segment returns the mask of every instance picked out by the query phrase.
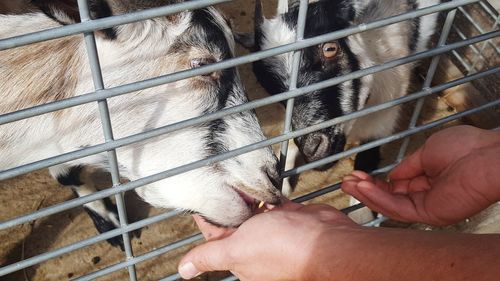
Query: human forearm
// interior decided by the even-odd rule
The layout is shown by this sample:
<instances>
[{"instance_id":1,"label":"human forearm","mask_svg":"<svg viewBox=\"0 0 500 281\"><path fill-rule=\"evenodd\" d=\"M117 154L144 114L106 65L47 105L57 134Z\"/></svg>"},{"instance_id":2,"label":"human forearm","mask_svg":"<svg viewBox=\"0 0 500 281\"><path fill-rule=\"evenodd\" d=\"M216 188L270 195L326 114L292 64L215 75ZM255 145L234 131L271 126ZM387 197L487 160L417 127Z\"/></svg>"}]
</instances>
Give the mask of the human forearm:
<instances>
[{"instance_id":1,"label":"human forearm","mask_svg":"<svg viewBox=\"0 0 500 281\"><path fill-rule=\"evenodd\" d=\"M500 275L500 268L498 264L500 257L500 235L476 235L394 229L385 229L381 228L373 229L360 228L359 230L347 229L333 229L318 241L317 250L307 266L308 272L304 273L301 280L364 280L382 280L386 281L397 280L497 280Z\"/></svg>"}]
</instances>

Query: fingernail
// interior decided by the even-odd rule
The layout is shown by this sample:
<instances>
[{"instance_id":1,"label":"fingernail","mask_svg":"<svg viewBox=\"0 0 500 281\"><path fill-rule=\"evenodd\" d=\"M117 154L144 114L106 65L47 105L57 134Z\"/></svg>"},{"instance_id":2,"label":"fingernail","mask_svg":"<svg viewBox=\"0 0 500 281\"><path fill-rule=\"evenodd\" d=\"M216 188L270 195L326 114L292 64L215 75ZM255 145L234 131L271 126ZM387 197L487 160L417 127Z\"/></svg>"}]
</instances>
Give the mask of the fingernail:
<instances>
[{"instance_id":1,"label":"fingernail","mask_svg":"<svg viewBox=\"0 0 500 281\"><path fill-rule=\"evenodd\" d=\"M367 189L371 189L373 186L373 184L367 181L362 181L358 183L357 186L359 188Z\"/></svg>"},{"instance_id":2,"label":"fingernail","mask_svg":"<svg viewBox=\"0 0 500 281\"><path fill-rule=\"evenodd\" d=\"M201 273L194 265L193 263L189 262L179 266L179 273L183 279L191 279L200 275Z\"/></svg>"},{"instance_id":3,"label":"fingernail","mask_svg":"<svg viewBox=\"0 0 500 281\"><path fill-rule=\"evenodd\" d=\"M359 179L355 177L350 175L345 176L343 177L343 181L355 181Z\"/></svg>"}]
</instances>

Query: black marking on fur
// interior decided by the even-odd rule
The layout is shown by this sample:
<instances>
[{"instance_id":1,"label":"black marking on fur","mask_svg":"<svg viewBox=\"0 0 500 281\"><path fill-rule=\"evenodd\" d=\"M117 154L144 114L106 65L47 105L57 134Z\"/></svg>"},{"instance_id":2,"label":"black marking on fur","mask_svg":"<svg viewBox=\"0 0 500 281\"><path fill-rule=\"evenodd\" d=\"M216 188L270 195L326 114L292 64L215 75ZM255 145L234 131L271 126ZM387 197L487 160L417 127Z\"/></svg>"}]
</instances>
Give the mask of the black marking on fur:
<instances>
[{"instance_id":1,"label":"black marking on fur","mask_svg":"<svg viewBox=\"0 0 500 281\"><path fill-rule=\"evenodd\" d=\"M109 17L113 15L112 11L107 1L103 0L92 0L94 1L90 1L89 6L90 12L91 10L91 15L92 19L97 19L102 18ZM115 28L111 26L111 28L100 30L104 35L105 38L111 40L115 40L117 37L117 33Z\"/></svg>"},{"instance_id":2,"label":"black marking on fur","mask_svg":"<svg viewBox=\"0 0 500 281\"><path fill-rule=\"evenodd\" d=\"M352 94L347 97L342 97L342 85L335 85L331 87L313 92L295 99L295 105L292 122L293 128L298 129L306 127L347 114L359 108L362 82L360 78L352 81ZM353 72L358 71L360 67L359 59L350 49L345 38L336 40L340 47L341 53L334 59L326 59L322 57L321 48L315 46L304 49L302 53L301 68L299 72L298 87L302 87ZM304 37L310 38L349 27L355 16L355 9L350 1L331 1L321 0L314 3L309 4ZM278 58L270 58L254 63L253 69L259 82L271 95L287 91L288 87L282 76L285 69L277 66ZM319 132L329 136L330 145L326 156L343 151L345 144L345 136L333 127L324 129ZM296 30L299 11L298 4L290 8L288 13L281 15L282 19L291 30ZM346 98L353 108L345 112L342 108L342 98ZM302 152L301 144L306 144L305 137L300 137L295 140ZM261 45L263 41L261 37L256 43ZM336 163L332 163L321 168L328 168ZM262 34L258 27L255 34Z\"/></svg>"},{"instance_id":3,"label":"black marking on fur","mask_svg":"<svg viewBox=\"0 0 500 281\"><path fill-rule=\"evenodd\" d=\"M278 94L284 92L288 90L278 73L276 73L275 68L269 61L276 58L268 58L270 59L257 61L253 65L253 71L256 75L258 81L266 90L269 94L273 95Z\"/></svg>"},{"instance_id":4,"label":"black marking on fur","mask_svg":"<svg viewBox=\"0 0 500 281\"><path fill-rule=\"evenodd\" d=\"M70 22L66 22L59 18L55 14L55 10L59 11L63 13L70 19L74 22L80 22L80 19L77 2L76 0L61 0L57 1L51 0L31 0L30 2L36 7L37 7L50 18L62 25L67 25L72 23Z\"/></svg>"},{"instance_id":5,"label":"black marking on fur","mask_svg":"<svg viewBox=\"0 0 500 281\"><path fill-rule=\"evenodd\" d=\"M355 14L355 9L350 1L342 0L337 1L321 0L317 2L309 4L307 16L306 34L313 32L319 32L323 34L348 27L350 21L354 20ZM299 5L293 5L290 8L288 13L282 15L284 21L292 30L296 29L298 20L299 9Z\"/></svg>"},{"instance_id":6,"label":"black marking on fur","mask_svg":"<svg viewBox=\"0 0 500 281\"><path fill-rule=\"evenodd\" d=\"M419 41L420 33L421 17L416 17L418 18L413 19L413 31L412 35L410 39L410 49L412 52L416 51L417 46ZM418 9L418 5L417 0L408 0L408 4L411 8L412 10L416 10Z\"/></svg>"},{"instance_id":7,"label":"black marking on fur","mask_svg":"<svg viewBox=\"0 0 500 281\"><path fill-rule=\"evenodd\" d=\"M222 61L228 59L234 56L226 36L225 31L217 22L213 14L206 9L193 11L192 18L193 27L197 27L203 31L201 36L199 30L195 30L189 40L195 44L199 44L211 51L215 53L220 53ZM233 105L228 104L230 100L236 100L246 99L246 97L236 97L233 99L229 98L240 94L235 92L234 88L237 82L236 68L229 68L221 71L220 75L217 82L217 88L214 94L217 101L216 106L209 107L204 113L208 114ZM225 121L220 119L202 125L209 127L209 133L206 138L207 145L209 149L209 155L213 155L222 153L228 151L222 137L227 129L227 125Z\"/></svg>"},{"instance_id":8,"label":"black marking on fur","mask_svg":"<svg viewBox=\"0 0 500 281\"><path fill-rule=\"evenodd\" d=\"M349 72L355 72L359 70L360 70L360 66L359 61L354 53L353 54L345 41L346 40L339 40L341 46L345 55L346 56L349 63ZM357 110L360 103L359 97L360 99L361 80L359 79L355 79L353 80L352 81L352 87L353 92L352 94L351 103L353 104L354 110ZM343 114L348 114L352 112L350 112L343 112ZM336 117L338 116L333 116Z\"/></svg>"},{"instance_id":9,"label":"black marking on fur","mask_svg":"<svg viewBox=\"0 0 500 281\"><path fill-rule=\"evenodd\" d=\"M228 149L221 140L220 136L223 135L227 128L227 123L220 119L216 120L210 122L208 126L209 126L209 133L206 138L209 154L210 155L214 155L221 154L228 151Z\"/></svg>"},{"instance_id":10,"label":"black marking on fur","mask_svg":"<svg viewBox=\"0 0 500 281\"><path fill-rule=\"evenodd\" d=\"M103 233L116 229L115 225L109 221L108 221L102 217L96 212L89 208L85 206L84 207L85 211L88 213L94 224L99 233ZM119 246L121 250L124 251L124 244L123 239L121 235L120 235L113 237L106 240L113 246Z\"/></svg>"},{"instance_id":11,"label":"black marking on fur","mask_svg":"<svg viewBox=\"0 0 500 281\"><path fill-rule=\"evenodd\" d=\"M106 209L110 212L114 213L117 218L118 218L118 210L116 206L111 200L110 198L106 198L102 199L105 205Z\"/></svg>"},{"instance_id":12,"label":"black marking on fur","mask_svg":"<svg viewBox=\"0 0 500 281\"><path fill-rule=\"evenodd\" d=\"M353 19L355 15L355 11L352 5L348 4L348 1L321 1L309 4L304 38L309 38L345 28L349 26L349 21ZM271 58L253 63L253 70L260 84L272 95L284 92L288 90L288 86L284 84L279 73L277 73L276 68L271 62L277 58ZM298 5L294 5L290 9L288 13L281 15L282 19L291 30L296 30L298 18L299 9ZM259 26L255 31L256 37L256 50L261 50L260 46L263 41L263 35ZM312 47L305 50L303 57L306 59L312 57L311 53L316 52L317 47ZM300 73L310 73L310 69L301 69ZM338 87L332 87L326 92L330 92L335 88L338 92ZM305 84L299 82L300 86L305 86ZM314 63L308 65L314 67ZM316 70L320 70L316 64Z\"/></svg>"},{"instance_id":13,"label":"black marking on fur","mask_svg":"<svg viewBox=\"0 0 500 281\"><path fill-rule=\"evenodd\" d=\"M355 159L354 169L357 170L363 171L368 173L373 171L377 169L381 161L381 158L380 147L377 147L358 153Z\"/></svg>"},{"instance_id":14,"label":"black marking on fur","mask_svg":"<svg viewBox=\"0 0 500 281\"><path fill-rule=\"evenodd\" d=\"M203 46L211 51L216 52L221 54L221 59L224 60L231 58L234 56L227 40L225 32L222 27L218 25L216 20L212 14L206 9L201 9L192 12L192 22L193 26L198 27L203 31L201 35L199 34L199 30L194 30L192 39L195 43ZM217 95L218 105L219 107L211 110L219 110L225 107L229 96L232 92L232 89L235 84L236 74L236 68L221 70L221 74L219 79ZM198 37L203 35L203 39Z\"/></svg>"},{"instance_id":15,"label":"black marking on fur","mask_svg":"<svg viewBox=\"0 0 500 281\"><path fill-rule=\"evenodd\" d=\"M75 0L31 0L32 4L37 7L50 18L62 25L67 25L81 22L77 1ZM108 3L104 0L89 0L89 6L90 14L92 19L97 19L112 16L112 12ZM100 31L106 39L114 40L117 37L116 30L113 26L112 28L105 29ZM72 22L64 21L67 19L60 18L56 13L57 10L69 18Z\"/></svg>"},{"instance_id":16,"label":"black marking on fur","mask_svg":"<svg viewBox=\"0 0 500 281\"><path fill-rule=\"evenodd\" d=\"M79 166L74 166L70 167L68 171L64 174L57 176L57 180L61 185L68 186L79 186L83 185L83 184L80 179L80 175L84 167L85 166L77 165Z\"/></svg>"},{"instance_id":17,"label":"black marking on fur","mask_svg":"<svg viewBox=\"0 0 500 281\"><path fill-rule=\"evenodd\" d=\"M276 162L274 169L272 170L265 169L264 171L267 175L274 187L279 188L281 188L281 184L280 184L282 180L281 178L279 166L279 162L276 156L274 156L275 158L275 164Z\"/></svg>"}]
</instances>

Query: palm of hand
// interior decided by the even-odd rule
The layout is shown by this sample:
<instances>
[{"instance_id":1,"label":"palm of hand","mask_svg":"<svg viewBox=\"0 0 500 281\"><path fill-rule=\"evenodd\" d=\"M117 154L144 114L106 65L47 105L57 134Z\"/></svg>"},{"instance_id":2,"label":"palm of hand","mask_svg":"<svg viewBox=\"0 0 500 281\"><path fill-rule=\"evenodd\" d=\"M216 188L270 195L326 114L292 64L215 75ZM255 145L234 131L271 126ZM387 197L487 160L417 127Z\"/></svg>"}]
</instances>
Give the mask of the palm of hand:
<instances>
[{"instance_id":1,"label":"palm of hand","mask_svg":"<svg viewBox=\"0 0 500 281\"><path fill-rule=\"evenodd\" d=\"M414 221L437 225L446 225L455 223L476 213L490 205L495 200L483 191L485 183L476 175L481 165L488 165L482 159L484 155L483 148L491 145L495 138L485 137L485 131L464 126L442 131L432 136L423 147L406 159L389 175L390 183L375 179L362 172L356 172L345 178L342 188L372 209L398 220L407 221Z\"/></svg>"}]
</instances>

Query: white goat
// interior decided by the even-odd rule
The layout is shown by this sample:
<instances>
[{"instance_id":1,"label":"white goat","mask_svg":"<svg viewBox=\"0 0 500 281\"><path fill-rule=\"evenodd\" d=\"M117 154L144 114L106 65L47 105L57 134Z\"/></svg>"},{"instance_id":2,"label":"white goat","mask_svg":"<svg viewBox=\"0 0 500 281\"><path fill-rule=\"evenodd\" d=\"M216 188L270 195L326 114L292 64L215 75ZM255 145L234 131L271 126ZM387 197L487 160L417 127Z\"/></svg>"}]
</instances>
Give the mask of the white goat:
<instances>
[{"instance_id":1,"label":"white goat","mask_svg":"<svg viewBox=\"0 0 500 281\"><path fill-rule=\"evenodd\" d=\"M201 66L233 57L234 38L226 20L212 7L119 26L96 32L97 45L105 84L108 88ZM228 226L237 226L251 216L254 200L276 203L280 201L280 193L275 187L278 177L275 158L268 147L221 162L159 181L135 190L144 200L157 207L174 208L199 213L213 223ZM93 85L83 36L77 35L54 40L0 51L0 115L33 106L93 92ZM248 102L236 69L228 69L108 99L115 138L120 138ZM254 112L244 112L117 149L121 175L134 180L244 146L264 139ZM0 126L0 170L3 170L103 142L102 132L97 103L82 105ZM0 39L61 26L79 21L76 1L33 1L43 12L20 15L0 15ZM85 175L91 169L109 169L106 155L100 154L53 167L49 171L60 183L72 187L80 197L96 191ZM106 17L183 1L90 0L92 18ZM108 200L100 200L84 205L100 232L119 226L115 206ZM107 240L116 245L122 244L120 237Z\"/></svg>"}]
</instances>

